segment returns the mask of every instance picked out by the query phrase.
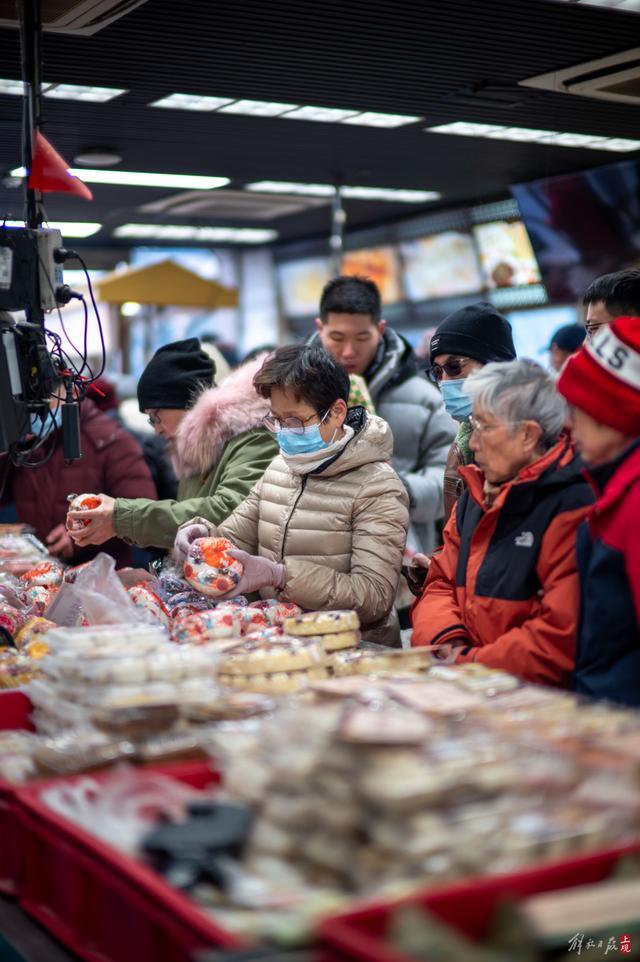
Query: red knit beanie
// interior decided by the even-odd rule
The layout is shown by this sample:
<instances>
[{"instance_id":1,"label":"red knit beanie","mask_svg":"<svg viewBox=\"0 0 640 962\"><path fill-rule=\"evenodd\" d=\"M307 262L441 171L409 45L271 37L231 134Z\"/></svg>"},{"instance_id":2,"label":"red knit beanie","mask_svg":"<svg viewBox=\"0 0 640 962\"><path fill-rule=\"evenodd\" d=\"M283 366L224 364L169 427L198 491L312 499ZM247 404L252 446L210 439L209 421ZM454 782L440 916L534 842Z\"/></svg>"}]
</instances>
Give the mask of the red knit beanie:
<instances>
[{"instance_id":1,"label":"red knit beanie","mask_svg":"<svg viewBox=\"0 0 640 962\"><path fill-rule=\"evenodd\" d=\"M569 358L558 380L557 387L568 403L584 411L598 422L633 437L640 435L640 317L620 317L598 331L591 341L587 340L577 354Z\"/></svg>"}]
</instances>

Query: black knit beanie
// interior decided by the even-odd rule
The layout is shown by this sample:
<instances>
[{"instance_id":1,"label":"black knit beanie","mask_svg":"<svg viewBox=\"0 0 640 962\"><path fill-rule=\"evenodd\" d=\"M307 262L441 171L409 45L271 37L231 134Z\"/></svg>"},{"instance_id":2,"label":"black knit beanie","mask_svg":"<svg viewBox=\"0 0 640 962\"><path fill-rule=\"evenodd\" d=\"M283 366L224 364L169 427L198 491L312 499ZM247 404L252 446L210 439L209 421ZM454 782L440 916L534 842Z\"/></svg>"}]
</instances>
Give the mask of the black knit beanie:
<instances>
[{"instance_id":1,"label":"black knit beanie","mask_svg":"<svg viewBox=\"0 0 640 962\"><path fill-rule=\"evenodd\" d=\"M477 303L460 309L447 316L436 329L430 344L430 356L432 364L436 356L446 354L472 358L483 363L494 361L508 361L516 359L516 355L510 322L489 303Z\"/></svg>"},{"instance_id":2,"label":"black knit beanie","mask_svg":"<svg viewBox=\"0 0 640 962\"><path fill-rule=\"evenodd\" d=\"M214 383L215 363L202 348L198 338L190 338L165 345L157 351L147 365L139 380L137 388L138 403L141 412L153 409L186 409L190 406L199 387L203 385L209 387Z\"/></svg>"}]
</instances>

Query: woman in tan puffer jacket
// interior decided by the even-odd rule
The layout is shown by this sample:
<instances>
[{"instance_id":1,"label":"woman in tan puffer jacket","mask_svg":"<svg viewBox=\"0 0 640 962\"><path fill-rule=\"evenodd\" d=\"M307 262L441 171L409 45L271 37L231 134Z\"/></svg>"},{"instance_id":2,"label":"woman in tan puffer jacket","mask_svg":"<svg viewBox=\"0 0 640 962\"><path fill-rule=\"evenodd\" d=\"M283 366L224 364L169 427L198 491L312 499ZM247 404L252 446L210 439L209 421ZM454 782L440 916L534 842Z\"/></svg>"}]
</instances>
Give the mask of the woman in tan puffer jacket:
<instances>
[{"instance_id":1,"label":"woman in tan puffer jacket","mask_svg":"<svg viewBox=\"0 0 640 962\"><path fill-rule=\"evenodd\" d=\"M362 407L347 411L349 380L342 368L320 347L298 346L279 349L266 361L254 382L259 393L270 399L271 413L264 421L274 431L281 450L247 498L218 528L197 519L181 528L176 543L176 553L183 558L192 540L214 532L231 540L240 550L234 553L244 565L245 573L235 593L259 591L263 597L276 596L310 610L356 609L365 629L384 625L393 606L408 527L408 499L404 485L390 464L393 442L390 427L380 418L368 416Z\"/></svg>"}]
</instances>

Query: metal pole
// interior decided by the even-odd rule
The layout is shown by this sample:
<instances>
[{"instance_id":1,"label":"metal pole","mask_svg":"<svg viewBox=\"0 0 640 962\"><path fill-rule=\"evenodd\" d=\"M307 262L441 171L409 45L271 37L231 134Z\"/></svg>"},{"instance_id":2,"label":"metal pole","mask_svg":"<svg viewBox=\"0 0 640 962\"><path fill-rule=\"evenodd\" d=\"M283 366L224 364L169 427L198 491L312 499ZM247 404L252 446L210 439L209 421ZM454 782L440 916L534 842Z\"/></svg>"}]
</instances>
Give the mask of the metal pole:
<instances>
[{"instance_id":1,"label":"metal pole","mask_svg":"<svg viewBox=\"0 0 640 962\"><path fill-rule=\"evenodd\" d=\"M25 88L23 123L23 166L28 173L31 168L35 134L40 127L41 119L41 35L42 31L40 5L40 0L20 0L22 73ZM40 208L41 194L29 188L25 177L25 219L27 227L35 229L41 226L42 220Z\"/></svg>"},{"instance_id":2,"label":"metal pole","mask_svg":"<svg viewBox=\"0 0 640 962\"><path fill-rule=\"evenodd\" d=\"M334 276L338 276L341 272L341 266L343 250L343 245L344 229L346 221L346 213L343 206L340 186L336 185L332 206L332 225L330 241L332 268L332 272Z\"/></svg>"}]
</instances>

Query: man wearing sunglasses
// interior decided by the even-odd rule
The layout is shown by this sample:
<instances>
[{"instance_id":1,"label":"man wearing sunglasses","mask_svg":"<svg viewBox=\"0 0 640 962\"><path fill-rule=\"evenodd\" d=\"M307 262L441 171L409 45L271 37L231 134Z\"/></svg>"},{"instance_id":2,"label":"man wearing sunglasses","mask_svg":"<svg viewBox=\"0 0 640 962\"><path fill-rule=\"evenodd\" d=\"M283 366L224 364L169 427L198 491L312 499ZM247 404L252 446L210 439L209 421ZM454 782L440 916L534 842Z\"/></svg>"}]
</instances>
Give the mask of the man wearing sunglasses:
<instances>
[{"instance_id":1,"label":"man wearing sunglasses","mask_svg":"<svg viewBox=\"0 0 640 962\"><path fill-rule=\"evenodd\" d=\"M479 303L467 306L447 316L436 329L430 345L431 366L429 372L431 379L439 385L446 410L459 424L458 432L451 446L445 470L444 489L445 524L450 515L454 505L464 489L464 484L459 474L459 468L473 462L473 454L468 445L472 431L469 421L471 413L471 399L463 390L466 377L490 362L513 361L516 357L510 322L489 303Z\"/></svg>"}]
</instances>

